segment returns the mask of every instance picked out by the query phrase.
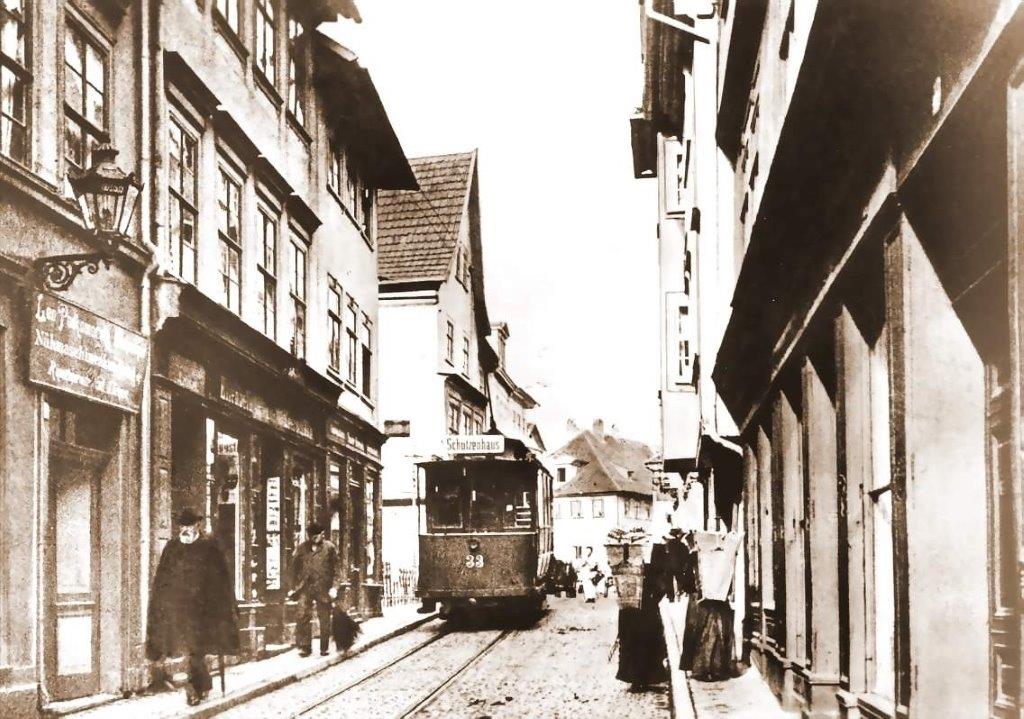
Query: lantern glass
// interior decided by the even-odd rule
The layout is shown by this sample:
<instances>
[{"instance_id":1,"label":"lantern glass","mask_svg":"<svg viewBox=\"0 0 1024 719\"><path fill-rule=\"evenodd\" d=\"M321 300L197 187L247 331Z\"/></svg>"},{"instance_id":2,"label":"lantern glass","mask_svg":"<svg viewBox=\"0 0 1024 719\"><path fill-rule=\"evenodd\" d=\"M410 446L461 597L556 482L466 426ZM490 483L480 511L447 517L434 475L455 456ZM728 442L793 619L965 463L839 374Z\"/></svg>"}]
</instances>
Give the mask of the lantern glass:
<instances>
[{"instance_id":1,"label":"lantern glass","mask_svg":"<svg viewBox=\"0 0 1024 719\"><path fill-rule=\"evenodd\" d=\"M96 229L102 232L111 232L117 229L117 222L119 214L119 206L123 198L121 194L117 192L115 188L104 188L105 191L93 193L94 203L94 222Z\"/></svg>"},{"instance_id":2,"label":"lantern glass","mask_svg":"<svg viewBox=\"0 0 1024 719\"><path fill-rule=\"evenodd\" d=\"M137 184L131 183L127 185L123 196L119 216L117 231L121 234L127 236L129 232L135 209L140 193L141 188Z\"/></svg>"}]
</instances>

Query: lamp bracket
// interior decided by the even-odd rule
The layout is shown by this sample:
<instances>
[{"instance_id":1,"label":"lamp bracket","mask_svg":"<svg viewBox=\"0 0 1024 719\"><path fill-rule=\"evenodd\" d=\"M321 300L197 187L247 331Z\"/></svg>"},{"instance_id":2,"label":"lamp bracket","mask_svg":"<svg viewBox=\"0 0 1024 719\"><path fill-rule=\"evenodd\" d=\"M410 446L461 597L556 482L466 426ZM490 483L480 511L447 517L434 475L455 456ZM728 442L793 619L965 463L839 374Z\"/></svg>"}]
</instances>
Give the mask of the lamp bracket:
<instances>
[{"instance_id":1,"label":"lamp bracket","mask_svg":"<svg viewBox=\"0 0 1024 719\"><path fill-rule=\"evenodd\" d=\"M83 271L94 275L98 272L100 264L109 270L112 260L111 255L105 252L47 256L36 259L33 263L33 272L39 285L45 289L52 291L67 291L75 280Z\"/></svg>"}]
</instances>

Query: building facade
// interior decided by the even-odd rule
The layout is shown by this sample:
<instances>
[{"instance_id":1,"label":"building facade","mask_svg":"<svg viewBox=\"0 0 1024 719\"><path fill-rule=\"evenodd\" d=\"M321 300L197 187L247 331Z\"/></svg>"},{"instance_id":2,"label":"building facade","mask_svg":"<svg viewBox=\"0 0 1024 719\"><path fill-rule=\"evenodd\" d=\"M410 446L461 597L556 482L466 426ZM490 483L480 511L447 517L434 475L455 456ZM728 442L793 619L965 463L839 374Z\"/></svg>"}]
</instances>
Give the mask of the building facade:
<instances>
[{"instance_id":1,"label":"building facade","mask_svg":"<svg viewBox=\"0 0 1024 719\"><path fill-rule=\"evenodd\" d=\"M616 527L627 529L642 527L649 530L656 525L655 508L664 497L660 496L655 485L654 476L646 466L653 456L651 449L642 443L620 437L605 430L603 420L594 420L593 429L581 431L564 445L548 454L544 462L554 470L554 552L558 559L570 562L583 556L587 547L594 548L593 558L602 565L608 564L604 545L609 531Z\"/></svg>"},{"instance_id":2,"label":"building facade","mask_svg":"<svg viewBox=\"0 0 1024 719\"><path fill-rule=\"evenodd\" d=\"M507 323L501 322L490 325L492 332L488 340L497 357L498 366L488 378L488 392L494 425L504 436L517 439L540 458L546 451L544 443L538 427L530 419L531 410L538 406L537 401L524 389L515 382L507 368L508 341L511 334Z\"/></svg>"},{"instance_id":3,"label":"building facade","mask_svg":"<svg viewBox=\"0 0 1024 719\"><path fill-rule=\"evenodd\" d=\"M445 455L445 436L484 433L491 426L488 377L497 368L497 357L487 340L491 328L485 304L477 177L477 152L473 152L420 158L411 160L420 187L419 191L382 193L379 206L381 395L379 411L385 422L403 429L387 441L383 451L384 558L393 572L418 567L417 462Z\"/></svg>"},{"instance_id":4,"label":"building facade","mask_svg":"<svg viewBox=\"0 0 1024 719\"><path fill-rule=\"evenodd\" d=\"M348 567L343 601L365 615L380 612L380 447L384 436L377 430L377 274L374 200L377 189L415 187L415 180L366 71L351 53L315 29L321 22L359 15L350 1L276 3L271 0L147 3L28 0L0 8L0 222L3 277L0 281L0 412L0 490L8 516L22 518L20 527L3 529L4 578L0 590L0 714L35 716L38 706L91 694L130 692L149 683L150 667L142 655L150 580L177 513L187 505L201 512L233 571L246 659L264 655L291 642L295 605L285 599L289 555L310 520L330 522ZM107 142L120 151L116 165L133 172L144 187L126 240L90 268L78 256L100 250L71 194L68 180L92 164L94 150ZM41 274L47 263L84 271L59 288ZM341 112L338 102L360 106L361 113Z\"/></svg>"},{"instance_id":5,"label":"building facade","mask_svg":"<svg viewBox=\"0 0 1024 719\"><path fill-rule=\"evenodd\" d=\"M1020 557L1019 173L1022 130L1018 101L1024 40L1024 14L1018 2L920 3L897 10L885 3L768 2L724 4L717 25L720 77L716 139L731 168L720 184L732 189L731 222L719 228L738 258L731 314L713 372L716 385L739 426L744 459L747 600L746 647L781 701L808 716L881 717L1018 716L1021 710Z\"/></svg>"}]
</instances>

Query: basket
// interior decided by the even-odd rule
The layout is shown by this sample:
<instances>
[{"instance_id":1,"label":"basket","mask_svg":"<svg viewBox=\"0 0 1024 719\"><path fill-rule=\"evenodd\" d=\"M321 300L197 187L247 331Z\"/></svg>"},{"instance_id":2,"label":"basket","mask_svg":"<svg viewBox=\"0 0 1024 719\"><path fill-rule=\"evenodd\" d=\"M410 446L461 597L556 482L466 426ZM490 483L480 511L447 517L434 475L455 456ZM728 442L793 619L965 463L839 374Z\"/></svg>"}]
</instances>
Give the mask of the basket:
<instances>
[{"instance_id":1,"label":"basket","mask_svg":"<svg viewBox=\"0 0 1024 719\"><path fill-rule=\"evenodd\" d=\"M629 571L630 566L633 568L642 567L644 561L643 544L605 544L607 559L612 572L616 575L623 571Z\"/></svg>"},{"instance_id":2,"label":"basket","mask_svg":"<svg viewBox=\"0 0 1024 719\"><path fill-rule=\"evenodd\" d=\"M643 585L642 568L624 564L622 571L615 573L615 581L617 592L619 608L628 608L639 609L641 605Z\"/></svg>"}]
</instances>

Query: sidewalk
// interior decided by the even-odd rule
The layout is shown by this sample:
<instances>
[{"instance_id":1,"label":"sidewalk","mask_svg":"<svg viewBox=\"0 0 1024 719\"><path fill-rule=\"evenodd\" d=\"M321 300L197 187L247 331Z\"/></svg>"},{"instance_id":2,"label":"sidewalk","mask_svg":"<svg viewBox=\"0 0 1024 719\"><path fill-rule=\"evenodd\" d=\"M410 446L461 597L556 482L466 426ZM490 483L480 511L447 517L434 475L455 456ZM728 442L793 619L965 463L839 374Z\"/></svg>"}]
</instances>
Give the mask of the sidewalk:
<instances>
[{"instance_id":1,"label":"sidewalk","mask_svg":"<svg viewBox=\"0 0 1024 719\"><path fill-rule=\"evenodd\" d=\"M220 694L219 676L214 676L214 688L208 700L195 707L187 707L183 690L121 699L112 697L110 702L84 711L75 711L74 702L47 707L43 716L69 716L75 719L161 719L173 717L187 717L191 719L205 719L228 709L324 670L394 637L435 619L437 614L422 615L416 613L419 603L384 608L384 616L367 620L361 624L363 631L354 647L347 652L324 657L300 658L296 651L289 651L267 659L230 666L225 671L228 692L225 697Z\"/></svg>"},{"instance_id":2,"label":"sidewalk","mask_svg":"<svg viewBox=\"0 0 1024 719\"><path fill-rule=\"evenodd\" d=\"M660 606L671 673L672 716L676 719L793 719L794 715L782 710L777 700L767 687L756 668L751 665L741 677L721 682L704 682L692 680L679 667L687 601L685 597L674 603L663 601Z\"/></svg>"}]
</instances>

